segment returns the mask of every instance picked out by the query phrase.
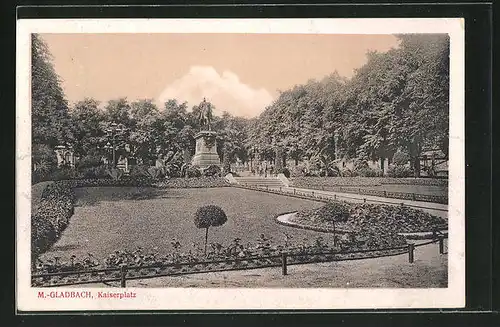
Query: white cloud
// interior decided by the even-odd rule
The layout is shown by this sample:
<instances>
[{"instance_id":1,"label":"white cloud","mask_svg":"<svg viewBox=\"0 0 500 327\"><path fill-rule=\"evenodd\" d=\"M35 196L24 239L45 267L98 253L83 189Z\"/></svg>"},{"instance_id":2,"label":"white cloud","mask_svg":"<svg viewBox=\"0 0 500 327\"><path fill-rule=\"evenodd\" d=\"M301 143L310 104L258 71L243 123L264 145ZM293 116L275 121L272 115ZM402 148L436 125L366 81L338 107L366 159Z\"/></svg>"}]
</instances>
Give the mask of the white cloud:
<instances>
[{"instance_id":1,"label":"white cloud","mask_svg":"<svg viewBox=\"0 0 500 327\"><path fill-rule=\"evenodd\" d=\"M157 101L163 104L166 100L174 98L181 102L187 101L190 107L200 103L204 97L213 104L216 108L214 113L219 115L224 111L236 116L249 117L254 117L260 114L274 99L266 89L255 89L241 82L235 73L228 71L224 71L221 76L212 66L192 66L188 73L166 86Z\"/></svg>"}]
</instances>

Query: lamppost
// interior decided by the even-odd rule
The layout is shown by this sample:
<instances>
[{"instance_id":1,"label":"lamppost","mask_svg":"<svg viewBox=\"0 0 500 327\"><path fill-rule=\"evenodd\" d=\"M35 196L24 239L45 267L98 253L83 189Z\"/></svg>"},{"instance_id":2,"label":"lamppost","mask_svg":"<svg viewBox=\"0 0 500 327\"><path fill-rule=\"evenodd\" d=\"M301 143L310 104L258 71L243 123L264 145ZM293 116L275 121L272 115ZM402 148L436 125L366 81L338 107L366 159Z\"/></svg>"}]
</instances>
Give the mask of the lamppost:
<instances>
[{"instance_id":1,"label":"lamppost","mask_svg":"<svg viewBox=\"0 0 500 327\"><path fill-rule=\"evenodd\" d=\"M117 124L113 121L106 130L107 134L107 135L111 140L111 145L109 141L107 143L104 147L107 150L111 149L112 151L112 166L116 168L116 157L115 153L116 149L116 136L120 136L121 135L125 132L126 128L121 124Z\"/></svg>"}]
</instances>

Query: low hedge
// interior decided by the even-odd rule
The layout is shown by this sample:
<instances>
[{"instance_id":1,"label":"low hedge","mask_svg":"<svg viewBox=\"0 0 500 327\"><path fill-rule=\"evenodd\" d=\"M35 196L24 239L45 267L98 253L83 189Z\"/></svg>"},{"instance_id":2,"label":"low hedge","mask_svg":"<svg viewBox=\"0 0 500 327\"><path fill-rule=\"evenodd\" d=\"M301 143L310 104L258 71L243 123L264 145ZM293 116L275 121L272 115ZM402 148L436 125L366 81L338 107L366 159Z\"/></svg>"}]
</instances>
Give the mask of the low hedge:
<instances>
[{"instance_id":1,"label":"low hedge","mask_svg":"<svg viewBox=\"0 0 500 327\"><path fill-rule=\"evenodd\" d=\"M154 182L152 185L158 188L204 188L223 187L227 187L231 185L223 178L219 177L198 177L196 178L173 178Z\"/></svg>"},{"instance_id":2,"label":"low hedge","mask_svg":"<svg viewBox=\"0 0 500 327\"><path fill-rule=\"evenodd\" d=\"M297 187L324 186L324 187L345 186L349 187L350 186L378 186L386 184L422 185L431 186L448 186L448 179L416 178L403 178L381 177L292 177L290 179L293 185Z\"/></svg>"},{"instance_id":3,"label":"low hedge","mask_svg":"<svg viewBox=\"0 0 500 327\"><path fill-rule=\"evenodd\" d=\"M50 184L43 190L37 210L32 214L31 221L31 231L32 263L35 263L39 255L45 251L58 240L61 234L65 229L69 223L69 219L73 215L74 211L75 195L73 189L63 182L56 182Z\"/></svg>"}]
</instances>

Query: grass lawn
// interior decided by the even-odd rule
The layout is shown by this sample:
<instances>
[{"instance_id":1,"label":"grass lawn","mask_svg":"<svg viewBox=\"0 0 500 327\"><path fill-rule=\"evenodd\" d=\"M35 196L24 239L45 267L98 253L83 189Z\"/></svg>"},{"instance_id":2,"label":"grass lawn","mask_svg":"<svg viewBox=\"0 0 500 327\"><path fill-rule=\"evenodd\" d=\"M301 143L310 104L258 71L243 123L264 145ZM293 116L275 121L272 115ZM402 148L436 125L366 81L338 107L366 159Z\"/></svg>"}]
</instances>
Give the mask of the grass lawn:
<instances>
[{"instance_id":1,"label":"grass lawn","mask_svg":"<svg viewBox=\"0 0 500 327\"><path fill-rule=\"evenodd\" d=\"M209 242L227 244L237 237L244 243L248 242L255 243L261 234L272 238L275 244L284 242L284 231L292 236L292 241L299 243L305 239L312 243L316 237L321 236L328 242L333 242L333 235L311 231L282 226L274 222L275 215L289 211L320 207L322 203L313 201L235 188L185 189L160 189L128 187L95 187L76 189L77 201L75 212L68 227L63 233L59 241L40 258L58 256L67 260L71 255L83 256L91 252L99 261L117 250L134 250L140 246L147 252L151 252L155 246L162 253L168 253L173 250L170 242L175 238L182 244L181 252L186 252L193 248L192 244L197 243L202 247L204 240L204 230L195 227L193 221L194 213L201 205L212 204L221 206L229 218L224 226L209 229Z\"/></svg>"}]
</instances>

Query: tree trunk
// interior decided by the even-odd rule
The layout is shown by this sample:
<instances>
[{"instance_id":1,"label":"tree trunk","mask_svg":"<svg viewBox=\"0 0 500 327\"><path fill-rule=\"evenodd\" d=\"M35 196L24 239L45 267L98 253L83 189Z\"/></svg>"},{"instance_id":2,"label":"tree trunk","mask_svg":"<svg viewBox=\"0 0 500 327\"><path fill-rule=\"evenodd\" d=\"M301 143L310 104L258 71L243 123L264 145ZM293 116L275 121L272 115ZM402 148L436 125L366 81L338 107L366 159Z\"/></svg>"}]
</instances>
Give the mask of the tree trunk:
<instances>
[{"instance_id":1,"label":"tree trunk","mask_svg":"<svg viewBox=\"0 0 500 327\"><path fill-rule=\"evenodd\" d=\"M336 236L335 225L335 221L333 221L333 238L334 248L336 245Z\"/></svg>"},{"instance_id":2,"label":"tree trunk","mask_svg":"<svg viewBox=\"0 0 500 327\"><path fill-rule=\"evenodd\" d=\"M420 172L421 168L420 161L420 157L418 154L414 159L414 165L413 163L415 176L416 178L420 177Z\"/></svg>"},{"instance_id":3,"label":"tree trunk","mask_svg":"<svg viewBox=\"0 0 500 327\"><path fill-rule=\"evenodd\" d=\"M381 157L380 160L380 166L382 174L383 177L385 174L385 158Z\"/></svg>"},{"instance_id":4,"label":"tree trunk","mask_svg":"<svg viewBox=\"0 0 500 327\"><path fill-rule=\"evenodd\" d=\"M205 245L204 249L205 255L206 257L207 251L207 247L208 237L208 233L209 229L207 226L206 230L205 239Z\"/></svg>"}]
</instances>

